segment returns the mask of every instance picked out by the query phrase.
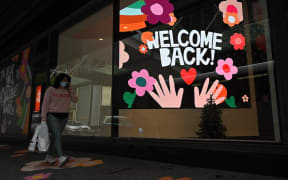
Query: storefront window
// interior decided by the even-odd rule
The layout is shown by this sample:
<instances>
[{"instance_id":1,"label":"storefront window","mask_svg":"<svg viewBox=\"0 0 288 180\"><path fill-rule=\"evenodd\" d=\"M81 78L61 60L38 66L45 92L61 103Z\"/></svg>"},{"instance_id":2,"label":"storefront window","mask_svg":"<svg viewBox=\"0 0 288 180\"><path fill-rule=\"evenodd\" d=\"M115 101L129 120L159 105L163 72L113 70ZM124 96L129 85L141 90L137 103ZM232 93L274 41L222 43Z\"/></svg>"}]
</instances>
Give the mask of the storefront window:
<instances>
[{"instance_id":1,"label":"storefront window","mask_svg":"<svg viewBox=\"0 0 288 180\"><path fill-rule=\"evenodd\" d=\"M119 137L161 138L176 139L219 139L280 141L278 122L273 59L271 48L269 26L269 19L266 0L239 1L235 0L187 1L160 0L156 1L141 0L135 1L120 1L119 52L119 67L115 69L114 74L115 86L117 86L115 109L118 109L119 123Z\"/></svg>"},{"instance_id":2,"label":"storefront window","mask_svg":"<svg viewBox=\"0 0 288 180\"><path fill-rule=\"evenodd\" d=\"M58 65L55 70L57 72L65 72L72 76L72 87L76 88L79 99L79 102L71 105L69 120L64 132L65 135L90 136L111 136L111 123L105 122L103 121L111 116L111 98L112 76L112 40L113 18L113 6L111 4L84 20L61 33L59 37L58 62Z\"/></svg>"}]
</instances>

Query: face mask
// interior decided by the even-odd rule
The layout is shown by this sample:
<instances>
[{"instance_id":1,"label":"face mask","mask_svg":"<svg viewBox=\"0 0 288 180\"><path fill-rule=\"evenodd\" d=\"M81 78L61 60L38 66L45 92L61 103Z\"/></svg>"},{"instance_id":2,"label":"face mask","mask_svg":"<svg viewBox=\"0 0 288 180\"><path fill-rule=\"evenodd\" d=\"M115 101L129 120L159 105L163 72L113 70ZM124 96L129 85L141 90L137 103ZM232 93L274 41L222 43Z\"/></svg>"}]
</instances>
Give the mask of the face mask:
<instances>
[{"instance_id":1,"label":"face mask","mask_svg":"<svg viewBox=\"0 0 288 180\"><path fill-rule=\"evenodd\" d=\"M67 86L67 82L63 81L61 83L60 81L60 86L64 88L68 87Z\"/></svg>"}]
</instances>

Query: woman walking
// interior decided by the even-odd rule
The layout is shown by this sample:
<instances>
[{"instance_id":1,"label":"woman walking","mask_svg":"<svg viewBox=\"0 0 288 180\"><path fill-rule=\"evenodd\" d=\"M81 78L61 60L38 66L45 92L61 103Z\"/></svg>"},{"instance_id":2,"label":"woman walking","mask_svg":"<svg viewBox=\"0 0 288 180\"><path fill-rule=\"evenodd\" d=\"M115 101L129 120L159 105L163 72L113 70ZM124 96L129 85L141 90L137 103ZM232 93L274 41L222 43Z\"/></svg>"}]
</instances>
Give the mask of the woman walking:
<instances>
[{"instance_id":1,"label":"woman walking","mask_svg":"<svg viewBox=\"0 0 288 180\"><path fill-rule=\"evenodd\" d=\"M57 160L53 155L55 152L58 157L58 165L60 168L64 165L69 161L69 157L63 155L61 136L69 117L69 112L71 100L74 103L78 101L75 91L71 87L71 77L66 74L62 73L56 77L54 86L47 89L44 98L41 115L42 123L47 123L50 135L51 133L50 140L50 144L48 152L45 159L46 163L52 164L56 162Z\"/></svg>"}]
</instances>

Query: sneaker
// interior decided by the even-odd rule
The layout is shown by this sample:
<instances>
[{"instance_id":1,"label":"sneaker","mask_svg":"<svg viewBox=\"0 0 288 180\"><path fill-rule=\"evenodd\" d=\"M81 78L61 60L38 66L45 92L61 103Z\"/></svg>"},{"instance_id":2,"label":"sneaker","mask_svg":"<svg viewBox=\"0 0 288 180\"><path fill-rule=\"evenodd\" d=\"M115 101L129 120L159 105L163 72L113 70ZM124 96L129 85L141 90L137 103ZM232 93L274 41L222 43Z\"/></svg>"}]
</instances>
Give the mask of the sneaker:
<instances>
[{"instance_id":1,"label":"sneaker","mask_svg":"<svg viewBox=\"0 0 288 180\"><path fill-rule=\"evenodd\" d=\"M46 163L51 164L53 164L58 160L52 156L47 154L45 159Z\"/></svg>"},{"instance_id":2,"label":"sneaker","mask_svg":"<svg viewBox=\"0 0 288 180\"><path fill-rule=\"evenodd\" d=\"M69 157L65 156L61 156L58 160L58 165L60 169L62 167L69 161Z\"/></svg>"}]
</instances>

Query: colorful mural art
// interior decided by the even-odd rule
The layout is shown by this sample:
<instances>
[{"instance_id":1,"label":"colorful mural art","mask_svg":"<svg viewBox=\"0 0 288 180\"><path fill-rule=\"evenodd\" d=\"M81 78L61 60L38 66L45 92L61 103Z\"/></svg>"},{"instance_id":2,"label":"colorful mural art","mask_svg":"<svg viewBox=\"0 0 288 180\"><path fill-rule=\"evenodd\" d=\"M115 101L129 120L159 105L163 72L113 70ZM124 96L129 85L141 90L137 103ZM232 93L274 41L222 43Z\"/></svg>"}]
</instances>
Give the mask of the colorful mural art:
<instances>
[{"instance_id":1,"label":"colorful mural art","mask_svg":"<svg viewBox=\"0 0 288 180\"><path fill-rule=\"evenodd\" d=\"M239 67L247 65L247 56L245 55L246 39L242 29L243 27L241 23L244 19L242 9L242 3L235 0L220 1L216 14L223 19L224 24L228 24L228 26L214 26L217 28L206 30L199 28L196 20L188 24L191 14L181 15L181 18L177 18L177 14L174 11L174 4L168 0L139 0L120 10L120 33L125 38L120 40L120 49L119 70L123 70L132 73L121 80L122 84L127 81L128 86L121 86L122 99L121 108L149 109L154 108L203 108L207 103L207 99L212 95L217 105L226 108L236 108L237 101L241 102L243 93L249 94L249 84L248 80L242 80L242 91L235 89L235 83L238 77L239 72ZM134 26L131 24L141 17L142 26ZM241 103L241 108L249 107L251 103ZM130 69L133 62L138 65L134 69ZM127 32L134 32L134 35L126 37ZM230 31L232 27L240 27L234 31ZM127 18L131 20L130 27L128 24ZM135 89L135 91L127 90L129 87ZM227 97L231 92L234 96ZM159 83L155 80L159 76ZM240 56L235 53L239 52ZM211 20L215 21L215 17ZM140 20L136 23L140 24ZM220 11L224 14L218 13ZM133 46L131 43L133 39Z\"/></svg>"},{"instance_id":2,"label":"colorful mural art","mask_svg":"<svg viewBox=\"0 0 288 180\"><path fill-rule=\"evenodd\" d=\"M139 0L134 3L120 10L120 32L129 32L143 29L147 27L146 22L153 25L159 23L167 24L170 26L174 26L174 25L177 21L177 19L174 14L174 8L173 4L168 1L170 0Z\"/></svg>"},{"instance_id":3,"label":"colorful mural art","mask_svg":"<svg viewBox=\"0 0 288 180\"><path fill-rule=\"evenodd\" d=\"M144 1L140 0L125 8L120 11L120 31L122 32L126 32L133 31L145 28L146 26L145 22L147 19L147 14L146 16L143 12L142 14L141 8L145 3Z\"/></svg>"},{"instance_id":4,"label":"colorful mural art","mask_svg":"<svg viewBox=\"0 0 288 180\"><path fill-rule=\"evenodd\" d=\"M51 177L52 173L39 173L41 174L37 174L30 176L24 177L25 180L41 180L48 179L50 175Z\"/></svg>"},{"instance_id":5,"label":"colorful mural art","mask_svg":"<svg viewBox=\"0 0 288 180\"><path fill-rule=\"evenodd\" d=\"M0 134L22 134L27 135L28 131L30 112L30 103L31 91L32 77L28 62L30 54L30 48L26 48L23 52L18 54L11 58L11 60L4 67L0 68L0 125L1 129Z\"/></svg>"},{"instance_id":6,"label":"colorful mural art","mask_svg":"<svg viewBox=\"0 0 288 180\"><path fill-rule=\"evenodd\" d=\"M68 163L67 163L61 168L58 167L58 162L57 162L53 164L46 163L45 161L36 161L25 163L24 167L21 168L21 171L26 172L36 171L40 170L51 169L61 169L66 168L85 167L90 167L104 164L105 163L101 160L92 160L91 158L87 157L80 157L78 158L74 157L70 157L70 159Z\"/></svg>"}]
</instances>

